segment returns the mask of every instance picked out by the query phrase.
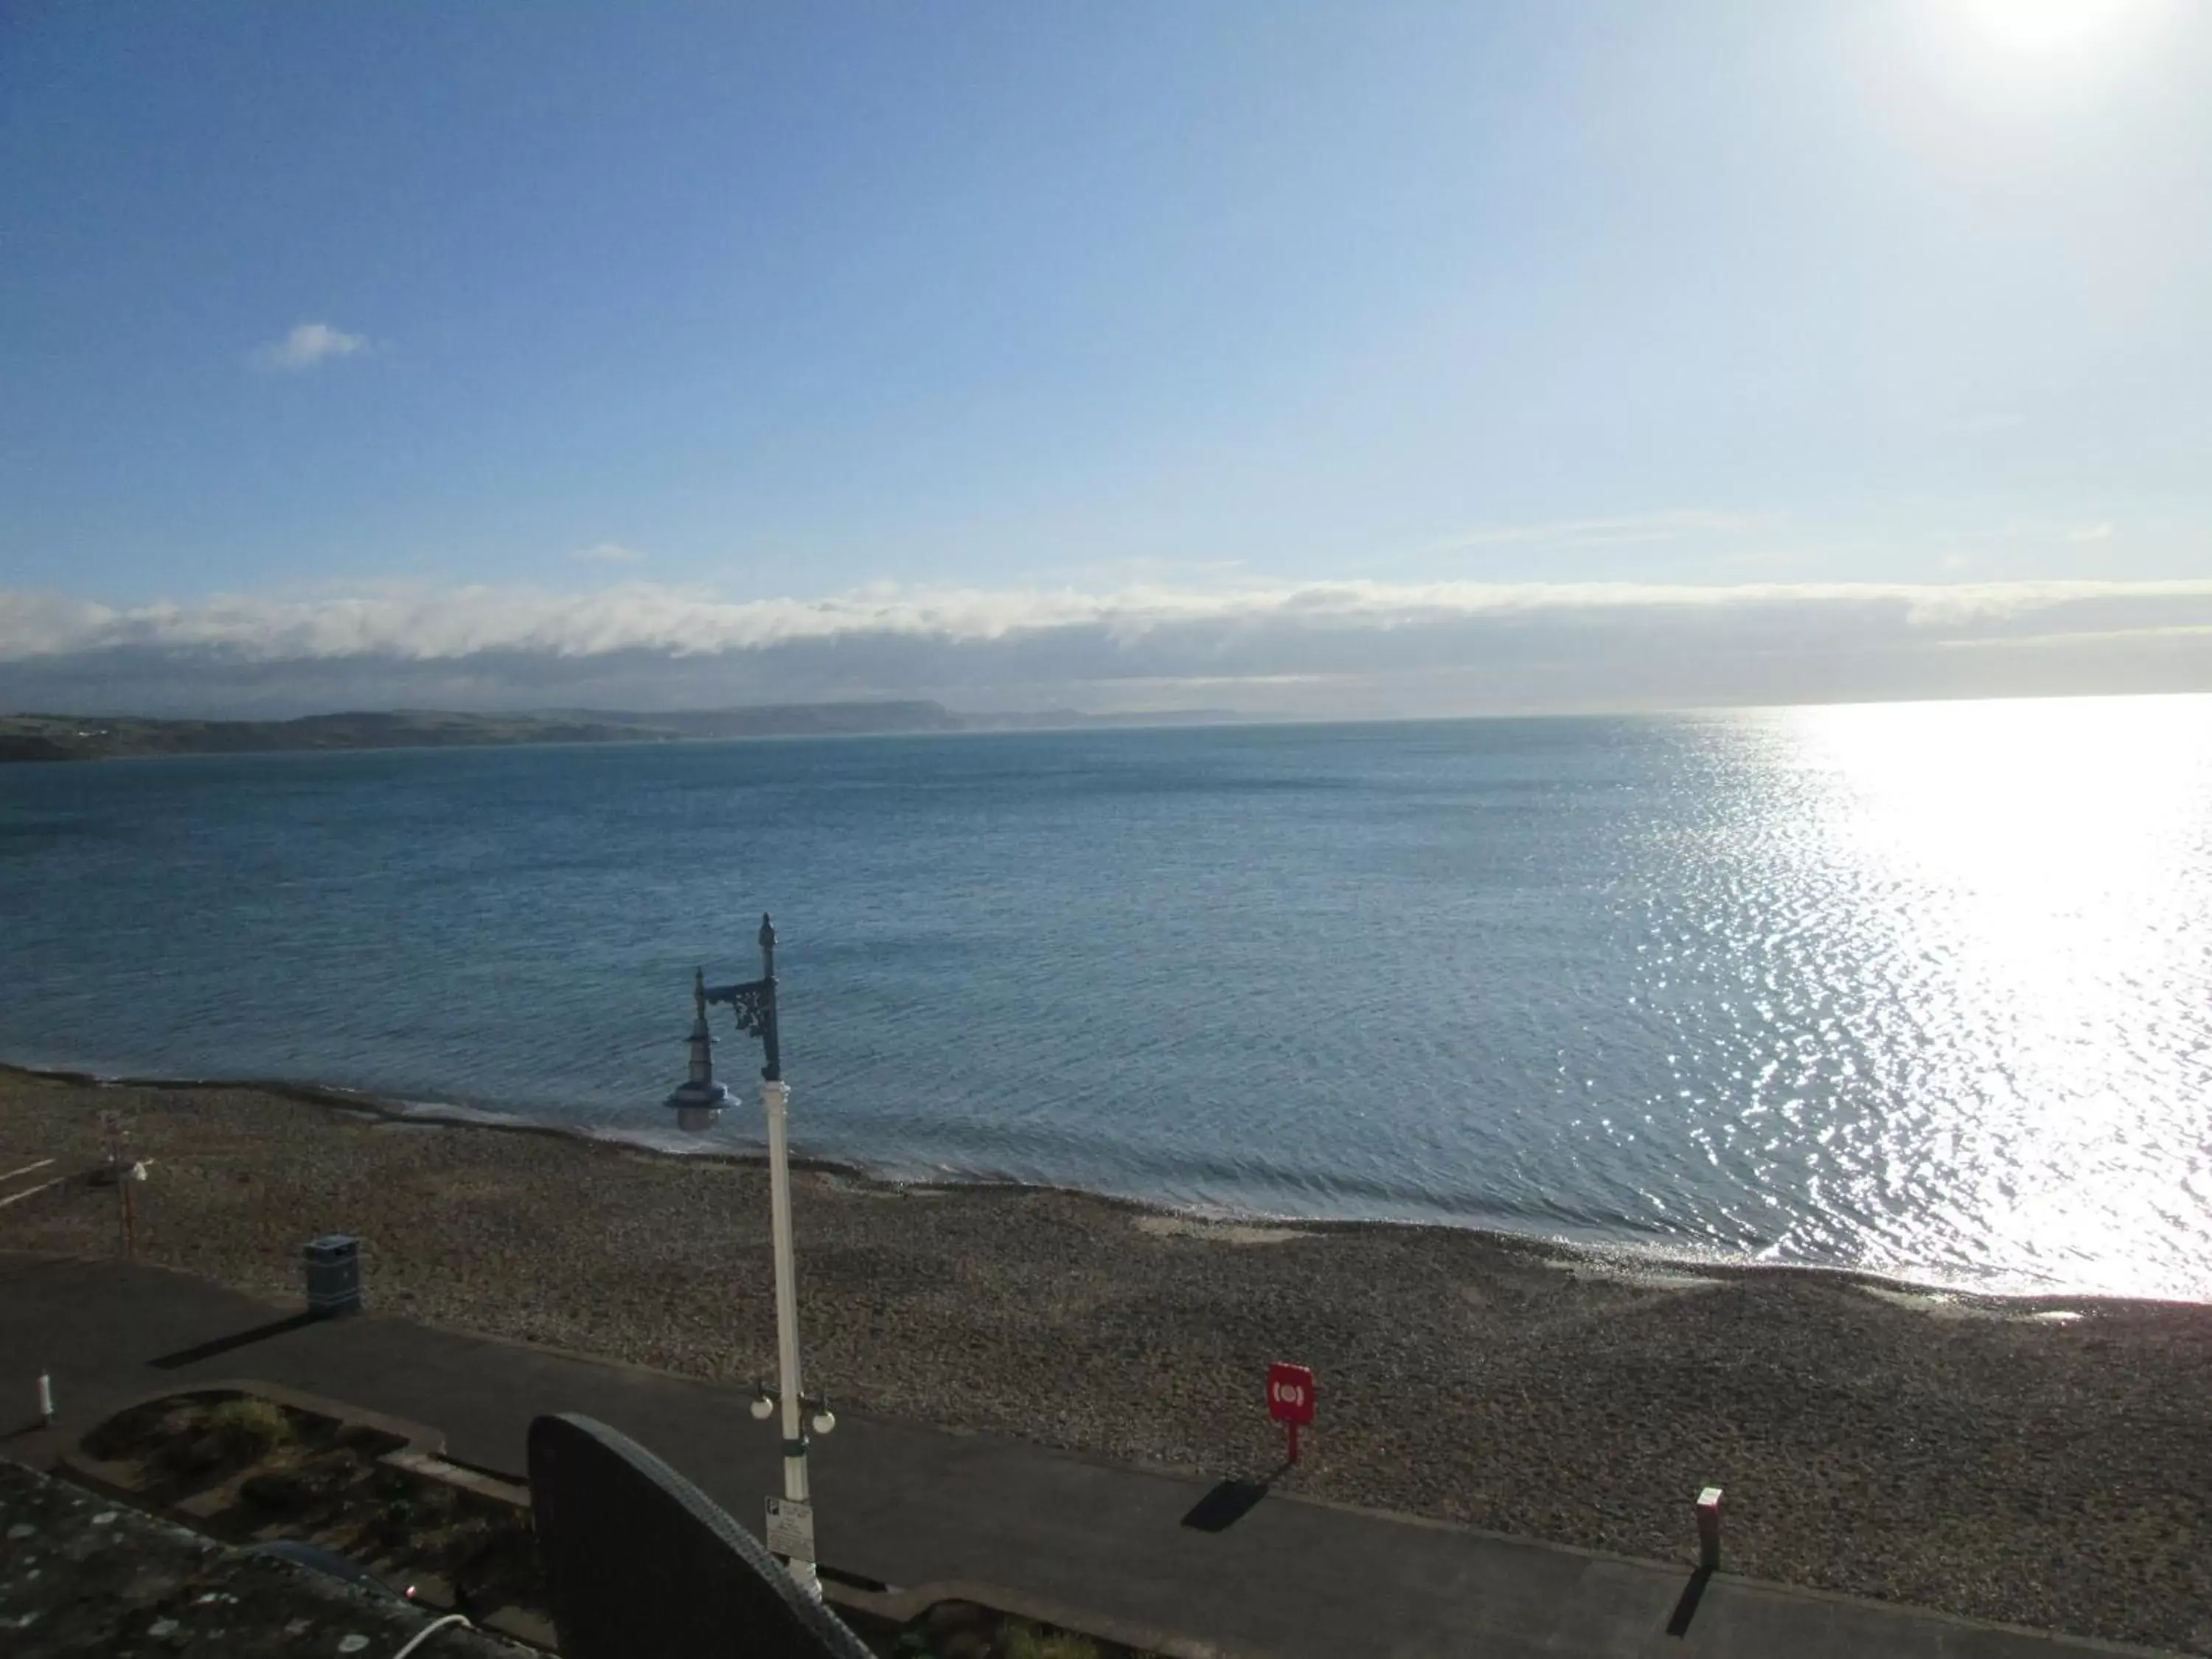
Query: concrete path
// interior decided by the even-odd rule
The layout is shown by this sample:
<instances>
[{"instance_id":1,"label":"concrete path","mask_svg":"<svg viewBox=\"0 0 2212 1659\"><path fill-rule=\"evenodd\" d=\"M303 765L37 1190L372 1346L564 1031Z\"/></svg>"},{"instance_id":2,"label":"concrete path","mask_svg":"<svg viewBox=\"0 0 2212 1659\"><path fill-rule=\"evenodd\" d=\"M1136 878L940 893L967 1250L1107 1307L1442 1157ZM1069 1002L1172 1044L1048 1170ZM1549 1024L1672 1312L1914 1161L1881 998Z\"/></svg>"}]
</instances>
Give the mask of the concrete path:
<instances>
[{"instance_id":1,"label":"concrete path","mask_svg":"<svg viewBox=\"0 0 2212 1659\"><path fill-rule=\"evenodd\" d=\"M1641 1562L1272 1495L1212 1533L1182 1524L1210 1492L1206 1483L992 1439L845 1414L815 1455L818 1546L826 1565L899 1587L959 1580L995 1584L1134 1627L1177 1632L1232 1655L1345 1659L1348 1656L1670 1659L2049 1659L2146 1651L2019 1631L1718 1575L1699 1583L1685 1565ZM0 1452L35 1464L127 1399L198 1380L260 1377L441 1428L455 1458L496 1470L522 1470L526 1424L539 1412L579 1411L608 1422L661 1455L756 1530L764 1495L781 1487L773 1431L749 1417L744 1395L647 1370L441 1331L376 1314L320 1322L158 1268L0 1255ZM52 1372L62 1420L49 1432L36 1427L34 1384L40 1369Z\"/></svg>"}]
</instances>

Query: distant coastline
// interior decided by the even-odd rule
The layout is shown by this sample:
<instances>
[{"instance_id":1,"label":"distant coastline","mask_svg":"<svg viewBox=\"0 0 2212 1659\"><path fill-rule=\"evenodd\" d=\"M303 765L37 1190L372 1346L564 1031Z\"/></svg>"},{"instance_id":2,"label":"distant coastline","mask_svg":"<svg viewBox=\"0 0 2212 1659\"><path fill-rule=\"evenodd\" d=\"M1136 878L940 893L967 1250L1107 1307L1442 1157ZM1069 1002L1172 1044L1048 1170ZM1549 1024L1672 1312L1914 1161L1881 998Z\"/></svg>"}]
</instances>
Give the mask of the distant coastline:
<instances>
[{"instance_id":1,"label":"distant coastline","mask_svg":"<svg viewBox=\"0 0 2212 1659\"><path fill-rule=\"evenodd\" d=\"M276 720L225 720L41 713L0 714L0 762L39 763L163 756L595 743L642 743L761 737L849 736L1213 724L1241 718L1229 710L1185 709L1097 715L1068 709L1009 714L960 714L934 701L907 700L752 706L710 710L650 712L555 710L507 714L421 710L343 712Z\"/></svg>"}]
</instances>

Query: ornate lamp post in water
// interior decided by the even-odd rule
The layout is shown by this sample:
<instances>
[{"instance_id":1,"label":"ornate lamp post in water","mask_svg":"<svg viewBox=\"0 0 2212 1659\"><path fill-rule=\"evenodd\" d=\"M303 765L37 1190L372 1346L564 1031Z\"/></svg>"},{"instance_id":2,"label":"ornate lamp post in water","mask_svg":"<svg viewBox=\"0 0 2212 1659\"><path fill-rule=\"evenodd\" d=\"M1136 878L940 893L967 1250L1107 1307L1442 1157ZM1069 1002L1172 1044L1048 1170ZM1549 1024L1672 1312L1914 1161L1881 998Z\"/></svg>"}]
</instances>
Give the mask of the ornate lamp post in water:
<instances>
[{"instance_id":1,"label":"ornate lamp post in water","mask_svg":"<svg viewBox=\"0 0 2212 1659\"><path fill-rule=\"evenodd\" d=\"M787 1088L781 1079L774 963L775 933L765 913L758 933L763 975L757 981L709 988L701 969L695 971L695 1023L690 1036L690 1075L665 1100L684 1130L697 1132L710 1127L732 1097L714 1077L706 1008L715 1002L730 1006L740 1031L758 1036L763 1044L763 1100L768 1128L780 1385L774 1391L763 1389L753 1413L764 1419L781 1406L785 1497L781 1505L770 1499L769 1542L801 1583L819 1591L814 1557L807 1459L809 1414L813 1432L827 1434L836 1421L826 1403L803 1396L796 1307L795 1271L787 1146Z\"/></svg>"}]
</instances>

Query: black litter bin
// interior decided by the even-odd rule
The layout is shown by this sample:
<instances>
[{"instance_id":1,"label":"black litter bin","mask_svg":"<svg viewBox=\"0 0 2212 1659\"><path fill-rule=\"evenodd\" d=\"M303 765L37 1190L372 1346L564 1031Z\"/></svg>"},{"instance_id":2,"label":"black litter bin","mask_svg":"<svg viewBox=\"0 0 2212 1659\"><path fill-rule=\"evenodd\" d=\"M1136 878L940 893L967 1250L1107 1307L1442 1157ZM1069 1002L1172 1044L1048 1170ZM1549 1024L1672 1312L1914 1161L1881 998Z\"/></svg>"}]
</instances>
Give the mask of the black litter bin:
<instances>
[{"instance_id":1,"label":"black litter bin","mask_svg":"<svg viewBox=\"0 0 2212 1659\"><path fill-rule=\"evenodd\" d=\"M332 1234L313 1239L304 1248L306 1288L309 1312L322 1315L336 1315L359 1311L362 1304L359 1263L359 1240L351 1235Z\"/></svg>"}]
</instances>

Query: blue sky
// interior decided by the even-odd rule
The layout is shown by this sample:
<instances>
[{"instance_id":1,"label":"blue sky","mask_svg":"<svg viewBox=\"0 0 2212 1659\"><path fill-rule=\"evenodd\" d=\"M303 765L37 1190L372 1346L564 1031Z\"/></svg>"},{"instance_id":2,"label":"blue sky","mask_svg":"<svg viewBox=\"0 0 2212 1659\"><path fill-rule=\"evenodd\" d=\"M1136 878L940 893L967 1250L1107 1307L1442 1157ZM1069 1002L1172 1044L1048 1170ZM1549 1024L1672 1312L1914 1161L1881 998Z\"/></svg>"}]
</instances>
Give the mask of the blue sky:
<instances>
[{"instance_id":1,"label":"blue sky","mask_svg":"<svg viewBox=\"0 0 2212 1659\"><path fill-rule=\"evenodd\" d=\"M1931 614L2009 617L1997 690L2212 686L2212 12L2182 0L1841 0L1827 4L576 6L10 5L0 30L0 695L271 708L362 696L507 703L564 691L538 659L584 665L565 689L678 702L776 695L943 694L981 702L1419 711L1579 702L1568 657L1535 696L1496 667L1498 619L1634 642L1652 617L1759 614L1765 657L1798 626L1929 647ZM1072 629L1114 647L1079 677L983 659ZM1614 701L1792 696L1769 663L1756 687L1653 678ZM1482 681L1382 689L1409 636ZM1804 695L1916 693L1927 676L1806 681ZM777 654L844 641L836 672Z\"/></svg>"}]
</instances>

